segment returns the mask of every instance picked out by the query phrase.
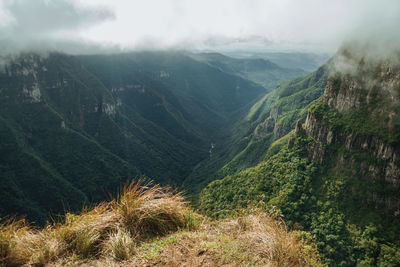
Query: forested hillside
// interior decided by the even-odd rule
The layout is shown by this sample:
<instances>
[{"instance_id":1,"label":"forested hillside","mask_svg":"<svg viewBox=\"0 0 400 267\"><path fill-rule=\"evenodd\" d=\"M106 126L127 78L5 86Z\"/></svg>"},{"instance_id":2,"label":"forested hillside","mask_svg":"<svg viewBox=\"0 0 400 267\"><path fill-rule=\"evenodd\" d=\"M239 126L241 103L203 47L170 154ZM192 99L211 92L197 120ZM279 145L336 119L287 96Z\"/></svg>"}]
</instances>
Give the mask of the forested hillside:
<instances>
[{"instance_id":1,"label":"forested hillside","mask_svg":"<svg viewBox=\"0 0 400 267\"><path fill-rule=\"evenodd\" d=\"M264 88L240 77L225 73L206 64L194 60L179 52L156 52L98 56L71 56L63 54L51 54L47 55L27 54L8 58L0 74L0 128L2 157L0 163L1 187L0 216L12 214L26 214L34 220L43 221L50 212L56 214L66 209L79 209L85 201L90 203L103 200L122 183L137 176L144 175L164 184L179 185L197 163L208 156L210 143L223 137L224 133L221 129L229 128L232 121L264 92Z\"/></svg>"},{"instance_id":2,"label":"forested hillside","mask_svg":"<svg viewBox=\"0 0 400 267\"><path fill-rule=\"evenodd\" d=\"M230 216L235 209L256 206L267 210L281 213L290 227L309 231L312 235L324 262L332 266L396 266L400 265L399 190L399 155L400 99L399 52L395 52L389 56L372 57L371 46L344 46L331 61L332 67L323 96L317 101L296 114L307 114L306 120L298 120L295 129L268 147L266 157L256 166L215 181L210 184L200 193L200 208L211 216Z\"/></svg>"},{"instance_id":3,"label":"forested hillside","mask_svg":"<svg viewBox=\"0 0 400 267\"><path fill-rule=\"evenodd\" d=\"M298 120L305 121L307 113L307 108L319 98L323 93L327 80L331 66L330 61L316 70L309 74L290 81L283 81L278 85L276 89L266 94L260 99L245 113L235 122L227 139L220 143L216 142L211 157L203 161L199 164L185 181L185 185L192 192L197 192L211 181L239 171L254 166L276 150L282 142L278 141L292 130ZM274 142L274 149L267 150Z\"/></svg>"}]
</instances>

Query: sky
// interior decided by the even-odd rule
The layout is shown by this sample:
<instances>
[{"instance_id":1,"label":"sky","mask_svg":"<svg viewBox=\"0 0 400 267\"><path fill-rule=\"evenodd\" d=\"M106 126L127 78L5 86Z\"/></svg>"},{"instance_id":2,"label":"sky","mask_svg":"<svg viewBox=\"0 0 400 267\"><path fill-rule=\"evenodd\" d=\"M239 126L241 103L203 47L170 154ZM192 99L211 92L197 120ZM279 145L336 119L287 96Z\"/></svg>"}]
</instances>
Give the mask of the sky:
<instances>
[{"instance_id":1,"label":"sky","mask_svg":"<svg viewBox=\"0 0 400 267\"><path fill-rule=\"evenodd\" d=\"M160 49L171 48L201 50L243 50L278 51L335 52L343 41L350 38L398 38L400 26L400 0L394 0L175 0L0 0L0 47L3 53L19 50L60 50L72 53L97 53L103 51L142 49Z\"/></svg>"}]
</instances>

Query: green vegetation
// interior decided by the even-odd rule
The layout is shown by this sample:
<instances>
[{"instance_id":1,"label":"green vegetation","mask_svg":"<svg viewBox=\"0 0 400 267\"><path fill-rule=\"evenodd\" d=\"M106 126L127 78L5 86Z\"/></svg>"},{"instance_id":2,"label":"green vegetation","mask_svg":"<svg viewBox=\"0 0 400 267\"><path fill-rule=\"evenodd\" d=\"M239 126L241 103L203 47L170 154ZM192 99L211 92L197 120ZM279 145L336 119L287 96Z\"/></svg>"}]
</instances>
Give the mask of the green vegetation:
<instances>
[{"instance_id":1,"label":"green vegetation","mask_svg":"<svg viewBox=\"0 0 400 267\"><path fill-rule=\"evenodd\" d=\"M185 178L184 185L189 192L199 192L209 181L255 165L265 157L267 147L277 138L274 134L264 135L264 131L256 126L269 117L271 103L283 101L285 97L278 99L275 93L264 96L266 89L238 76L238 72L243 70L266 73L275 70L286 77L292 77L290 71L263 60L235 60L224 57L213 59L237 71L224 70L199 58L193 59L194 55L180 52L144 52L119 55L72 56L60 54L51 54L46 58L31 54L25 54L8 63L4 71L0 73L0 119L1 151L8 156L1 158L0 165L1 192L0 213L5 216L12 214L25 214L34 222L41 224L50 216L62 213L65 208L75 210L79 209L83 203L94 203L104 200L107 192L112 192L126 180L139 175L145 175L163 184L181 185ZM318 92L314 94L305 93L314 90L295 82L283 86L304 95L302 103L306 105L318 97ZM289 109L290 116L279 121L279 127L288 131L298 118L298 112ZM208 158L208 151L211 143L216 144L212 156ZM320 71L310 75L307 79L317 79ZM263 138L253 137L253 132Z\"/></svg>"},{"instance_id":2,"label":"green vegetation","mask_svg":"<svg viewBox=\"0 0 400 267\"><path fill-rule=\"evenodd\" d=\"M145 175L163 184L180 184L198 162L207 157L210 142L223 138L220 133L246 106L257 98L265 89L239 77L227 74L208 65L194 60L180 52L162 53L153 52L118 55L80 56L71 56L60 54L51 54L45 58L31 54L25 54L8 63L4 71L0 73L0 131L2 156L0 162L0 213L4 216L15 214L26 214L31 221L43 224L48 217L61 213L66 209L78 210L85 203L96 203L103 200L121 184L135 176Z\"/></svg>"},{"instance_id":3,"label":"green vegetation","mask_svg":"<svg viewBox=\"0 0 400 267\"><path fill-rule=\"evenodd\" d=\"M400 134L400 123L392 119L392 125L387 118L387 114L392 113L394 117L397 117L396 108L386 99L382 98L378 100L376 99L374 104L366 103L362 104L358 109L351 109L345 112L341 113L325 104L320 100L307 111L326 124L331 130L345 134L353 134L362 137L373 137L388 143L396 144L398 142Z\"/></svg>"},{"instance_id":4,"label":"green vegetation","mask_svg":"<svg viewBox=\"0 0 400 267\"><path fill-rule=\"evenodd\" d=\"M103 191L110 192L132 176L146 174L163 184L179 184L187 189L194 206L209 217L202 217L190 209L181 195L157 186L152 188L131 184L122 189L116 200L87 209L80 215L66 213L61 222L49 225L41 231L28 227L24 221L7 221L0 228L0 259L6 264L42 264L48 262L63 264L99 260L108 265L124 260L136 265L158 262L165 265L180 263L195 266L200 264L219 265L227 264L287 266L320 265L320 260L328 266L400 266L400 230L398 212L399 195L397 173L399 161L397 156L400 142L400 111L395 68L383 72L379 62L365 64L364 58L351 74L335 72L327 78L334 65L333 59L313 73L291 81L283 81L271 93L242 77L260 82L258 72L276 69L275 64L262 60L235 60L214 54L191 54L179 52L147 52L117 55L71 57L63 55L51 55L46 59L38 59L30 55L7 67L5 73L0 73L0 128L1 148L7 156L0 161L1 194L0 213L6 215L17 211L43 223L49 211L59 215L63 206L75 211L85 202L92 203L104 200ZM307 126L301 126L308 114ZM191 247L183 253L182 247Z\"/></svg>"},{"instance_id":5,"label":"green vegetation","mask_svg":"<svg viewBox=\"0 0 400 267\"><path fill-rule=\"evenodd\" d=\"M189 192L195 195L210 182L236 173L245 169L256 165L264 159L272 150L268 153L270 145L281 137L287 135L295 126L298 120L304 121L307 114L307 107L311 106L323 93L327 81L330 65L329 61L328 64L323 66L316 71L303 77L290 81L281 82L277 88L259 100L234 124L227 140L222 143L216 143L212 157L203 161L199 164L185 181L184 185L188 188ZM197 202L196 197L193 201Z\"/></svg>"},{"instance_id":6,"label":"green vegetation","mask_svg":"<svg viewBox=\"0 0 400 267\"><path fill-rule=\"evenodd\" d=\"M389 90L392 76L381 78L382 72L377 72L373 75L367 70L360 67L357 73L346 75L338 73L329 79L326 93L322 99L315 101L305 108L286 113L287 117L278 119L274 127L298 114L308 113L310 117L307 127L308 133L301 127L297 127L295 131L270 144L263 161L255 166L214 181L202 190L199 201L200 209L210 216L223 218L234 216L242 209L256 207L282 216L290 228L303 230L309 233L318 249L323 263L332 266L400 266L400 224L395 212L398 208L399 190L388 172L393 164L399 164L394 156L380 157L377 150L391 145L389 150L398 151L399 135L398 128L399 102L394 93ZM295 92L285 89L278 93L289 97ZM283 110L290 106L283 103L279 106ZM367 66L375 70L379 68L372 64ZM294 101L291 106L297 107ZM257 113L252 109L252 115Z\"/></svg>"},{"instance_id":7,"label":"green vegetation","mask_svg":"<svg viewBox=\"0 0 400 267\"><path fill-rule=\"evenodd\" d=\"M363 189L359 189L360 195L351 195L350 188L357 188L360 184L353 186L348 183L352 181L344 171L340 174L330 172L329 167L323 168L308 159L307 154L307 147L314 142L303 134L298 135L295 139L293 147L289 148L285 144L280 151L254 167L223 179L214 181L203 190L200 197L200 209L210 216L221 217L233 216L237 210L244 208L257 207L269 212L281 213L286 223L293 229L299 229L310 232L324 262L329 265L348 266L360 265L397 266L400 262L400 244L397 238L400 234L400 229L396 220L389 219L383 211L376 210L370 206L365 206L361 193L368 186L363 181Z\"/></svg>"}]
</instances>

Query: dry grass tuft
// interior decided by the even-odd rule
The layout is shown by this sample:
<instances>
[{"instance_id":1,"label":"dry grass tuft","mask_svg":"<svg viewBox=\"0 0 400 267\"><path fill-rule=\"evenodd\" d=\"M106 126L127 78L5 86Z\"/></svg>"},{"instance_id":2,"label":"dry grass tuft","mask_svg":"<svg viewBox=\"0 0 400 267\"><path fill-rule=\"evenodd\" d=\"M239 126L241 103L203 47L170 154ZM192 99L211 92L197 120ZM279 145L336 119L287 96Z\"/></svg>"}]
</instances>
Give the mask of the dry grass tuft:
<instances>
[{"instance_id":1,"label":"dry grass tuft","mask_svg":"<svg viewBox=\"0 0 400 267\"><path fill-rule=\"evenodd\" d=\"M68 213L65 216L65 222L61 224L56 224L53 228L54 235L57 240L65 246L66 253L73 253L83 258L96 257L100 251L102 242L107 239L110 233L117 231L118 225L118 217L112 209L110 203L102 203L92 210L83 212L79 215Z\"/></svg>"},{"instance_id":2,"label":"dry grass tuft","mask_svg":"<svg viewBox=\"0 0 400 267\"><path fill-rule=\"evenodd\" d=\"M288 232L284 223L268 214L253 210L252 213L231 219L219 220L204 220L196 231L188 231L178 232L167 237L158 239L152 242L146 243L136 249L136 256L124 264L131 266L247 266L317 266L322 266L315 248L307 244L294 232Z\"/></svg>"},{"instance_id":3,"label":"dry grass tuft","mask_svg":"<svg viewBox=\"0 0 400 267\"><path fill-rule=\"evenodd\" d=\"M101 257L110 257L118 261L129 259L134 253L136 244L145 240L149 237L163 235L185 227L190 210L181 194L173 192L170 188L156 185L152 187L148 184L144 184L141 180L126 185L121 191L116 200L106 203L102 203L90 210L84 210L79 214L66 213L64 223L49 224L41 230L32 229L24 220L10 220L0 225L0 266L20 266L26 264L40 266L59 261L64 258L91 259L97 259Z\"/></svg>"},{"instance_id":4,"label":"dry grass tuft","mask_svg":"<svg viewBox=\"0 0 400 267\"><path fill-rule=\"evenodd\" d=\"M169 187L160 187L159 185L151 186L147 184L142 185L141 180L137 183L131 183L123 187L119 194L114 202L114 209L120 217L124 227L130 231L134 235L141 238L147 238L153 236L162 235L179 229L185 227L187 215L189 211L186 201L180 193L173 192Z\"/></svg>"},{"instance_id":5,"label":"dry grass tuft","mask_svg":"<svg viewBox=\"0 0 400 267\"><path fill-rule=\"evenodd\" d=\"M135 254L136 242L128 232L125 232L119 228L118 232L111 234L108 239L104 242L103 247L103 255L108 256L117 261L121 261L128 260Z\"/></svg>"},{"instance_id":6,"label":"dry grass tuft","mask_svg":"<svg viewBox=\"0 0 400 267\"><path fill-rule=\"evenodd\" d=\"M207 236L200 236L201 242L205 243L214 248L217 254L222 258L224 263L235 263L239 265L276 266L319 266L319 257L316 249L312 246L305 243L296 233L288 231L283 221L265 213L253 211L253 213L232 219L227 219L205 223L200 228L200 233L207 233Z\"/></svg>"},{"instance_id":7,"label":"dry grass tuft","mask_svg":"<svg viewBox=\"0 0 400 267\"><path fill-rule=\"evenodd\" d=\"M40 230L30 227L25 220L9 220L0 225L0 266L19 266L23 265L44 266L76 265L89 263L95 266L141 266L151 264L157 266L284 266L318 266L318 256L314 248L305 244L294 232L288 232L283 222L264 213L253 211L249 214L230 219L216 221L205 218L191 211L181 194L173 191L169 188L144 184L140 180L123 187L115 200L100 204L91 210L84 210L79 214L66 213L64 222L49 224Z\"/></svg>"},{"instance_id":8,"label":"dry grass tuft","mask_svg":"<svg viewBox=\"0 0 400 267\"><path fill-rule=\"evenodd\" d=\"M32 233L29 228L29 226L24 219L20 220L16 220L12 219L5 222L0 225L0 264L3 264L7 266L19 266L23 264L30 258L30 254L29 249L25 246L25 242L30 240L32 237Z\"/></svg>"},{"instance_id":9,"label":"dry grass tuft","mask_svg":"<svg viewBox=\"0 0 400 267\"><path fill-rule=\"evenodd\" d=\"M249 251L251 258L256 259L262 262L266 261L273 266L310 266L314 264L307 259L314 259L316 255L312 255L309 251L304 250L304 243L299 240L297 236L288 231L283 221L272 218L263 212L256 215L249 215L245 217L241 217L235 220L238 226L237 230L234 230L234 234L238 235L238 241L242 249L251 248Z\"/></svg>"}]
</instances>

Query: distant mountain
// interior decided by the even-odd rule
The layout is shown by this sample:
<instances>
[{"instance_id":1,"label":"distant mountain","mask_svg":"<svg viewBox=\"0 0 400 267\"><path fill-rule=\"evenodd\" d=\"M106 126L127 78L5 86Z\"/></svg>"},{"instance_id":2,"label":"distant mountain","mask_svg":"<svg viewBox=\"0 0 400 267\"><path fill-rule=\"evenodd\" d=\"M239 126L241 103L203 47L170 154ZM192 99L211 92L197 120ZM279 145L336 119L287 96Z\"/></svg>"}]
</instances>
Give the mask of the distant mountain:
<instances>
[{"instance_id":1,"label":"distant mountain","mask_svg":"<svg viewBox=\"0 0 400 267\"><path fill-rule=\"evenodd\" d=\"M180 184L198 162L208 156L210 143L224 136L224 129L266 90L262 87L242 78L224 72L207 64L201 63L179 52L161 53L136 53L116 55L82 56L72 56L61 54L52 54L45 56L26 54L9 60L0 75L0 134L1 138L0 185L0 216L11 214L27 214L32 220L43 221L49 212L60 213L64 208L79 209L83 202L97 202L106 198L108 192L116 190L121 183L136 176L145 175L164 184Z\"/></svg>"},{"instance_id":2,"label":"distant mountain","mask_svg":"<svg viewBox=\"0 0 400 267\"><path fill-rule=\"evenodd\" d=\"M295 68L304 70L308 72L314 71L322 65L326 63L330 57L330 55L326 54L291 52L244 52L238 51L236 52L230 52L226 54L229 56L245 59L263 59L268 60L284 68Z\"/></svg>"},{"instance_id":3,"label":"distant mountain","mask_svg":"<svg viewBox=\"0 0 400 267\"><path fill-rule=\"evenodd\" d=\"M217 53L199 53L189 55L199 61L206 62L212 66L220 69L225 72L239 76L257 83L265 87L269 92L278 85L280 81L296 78L306 74L306 72L295 65L288 67L282 67L272 62L261 57L257 58L233 58Z\"/></svg>"}]
</instances>

